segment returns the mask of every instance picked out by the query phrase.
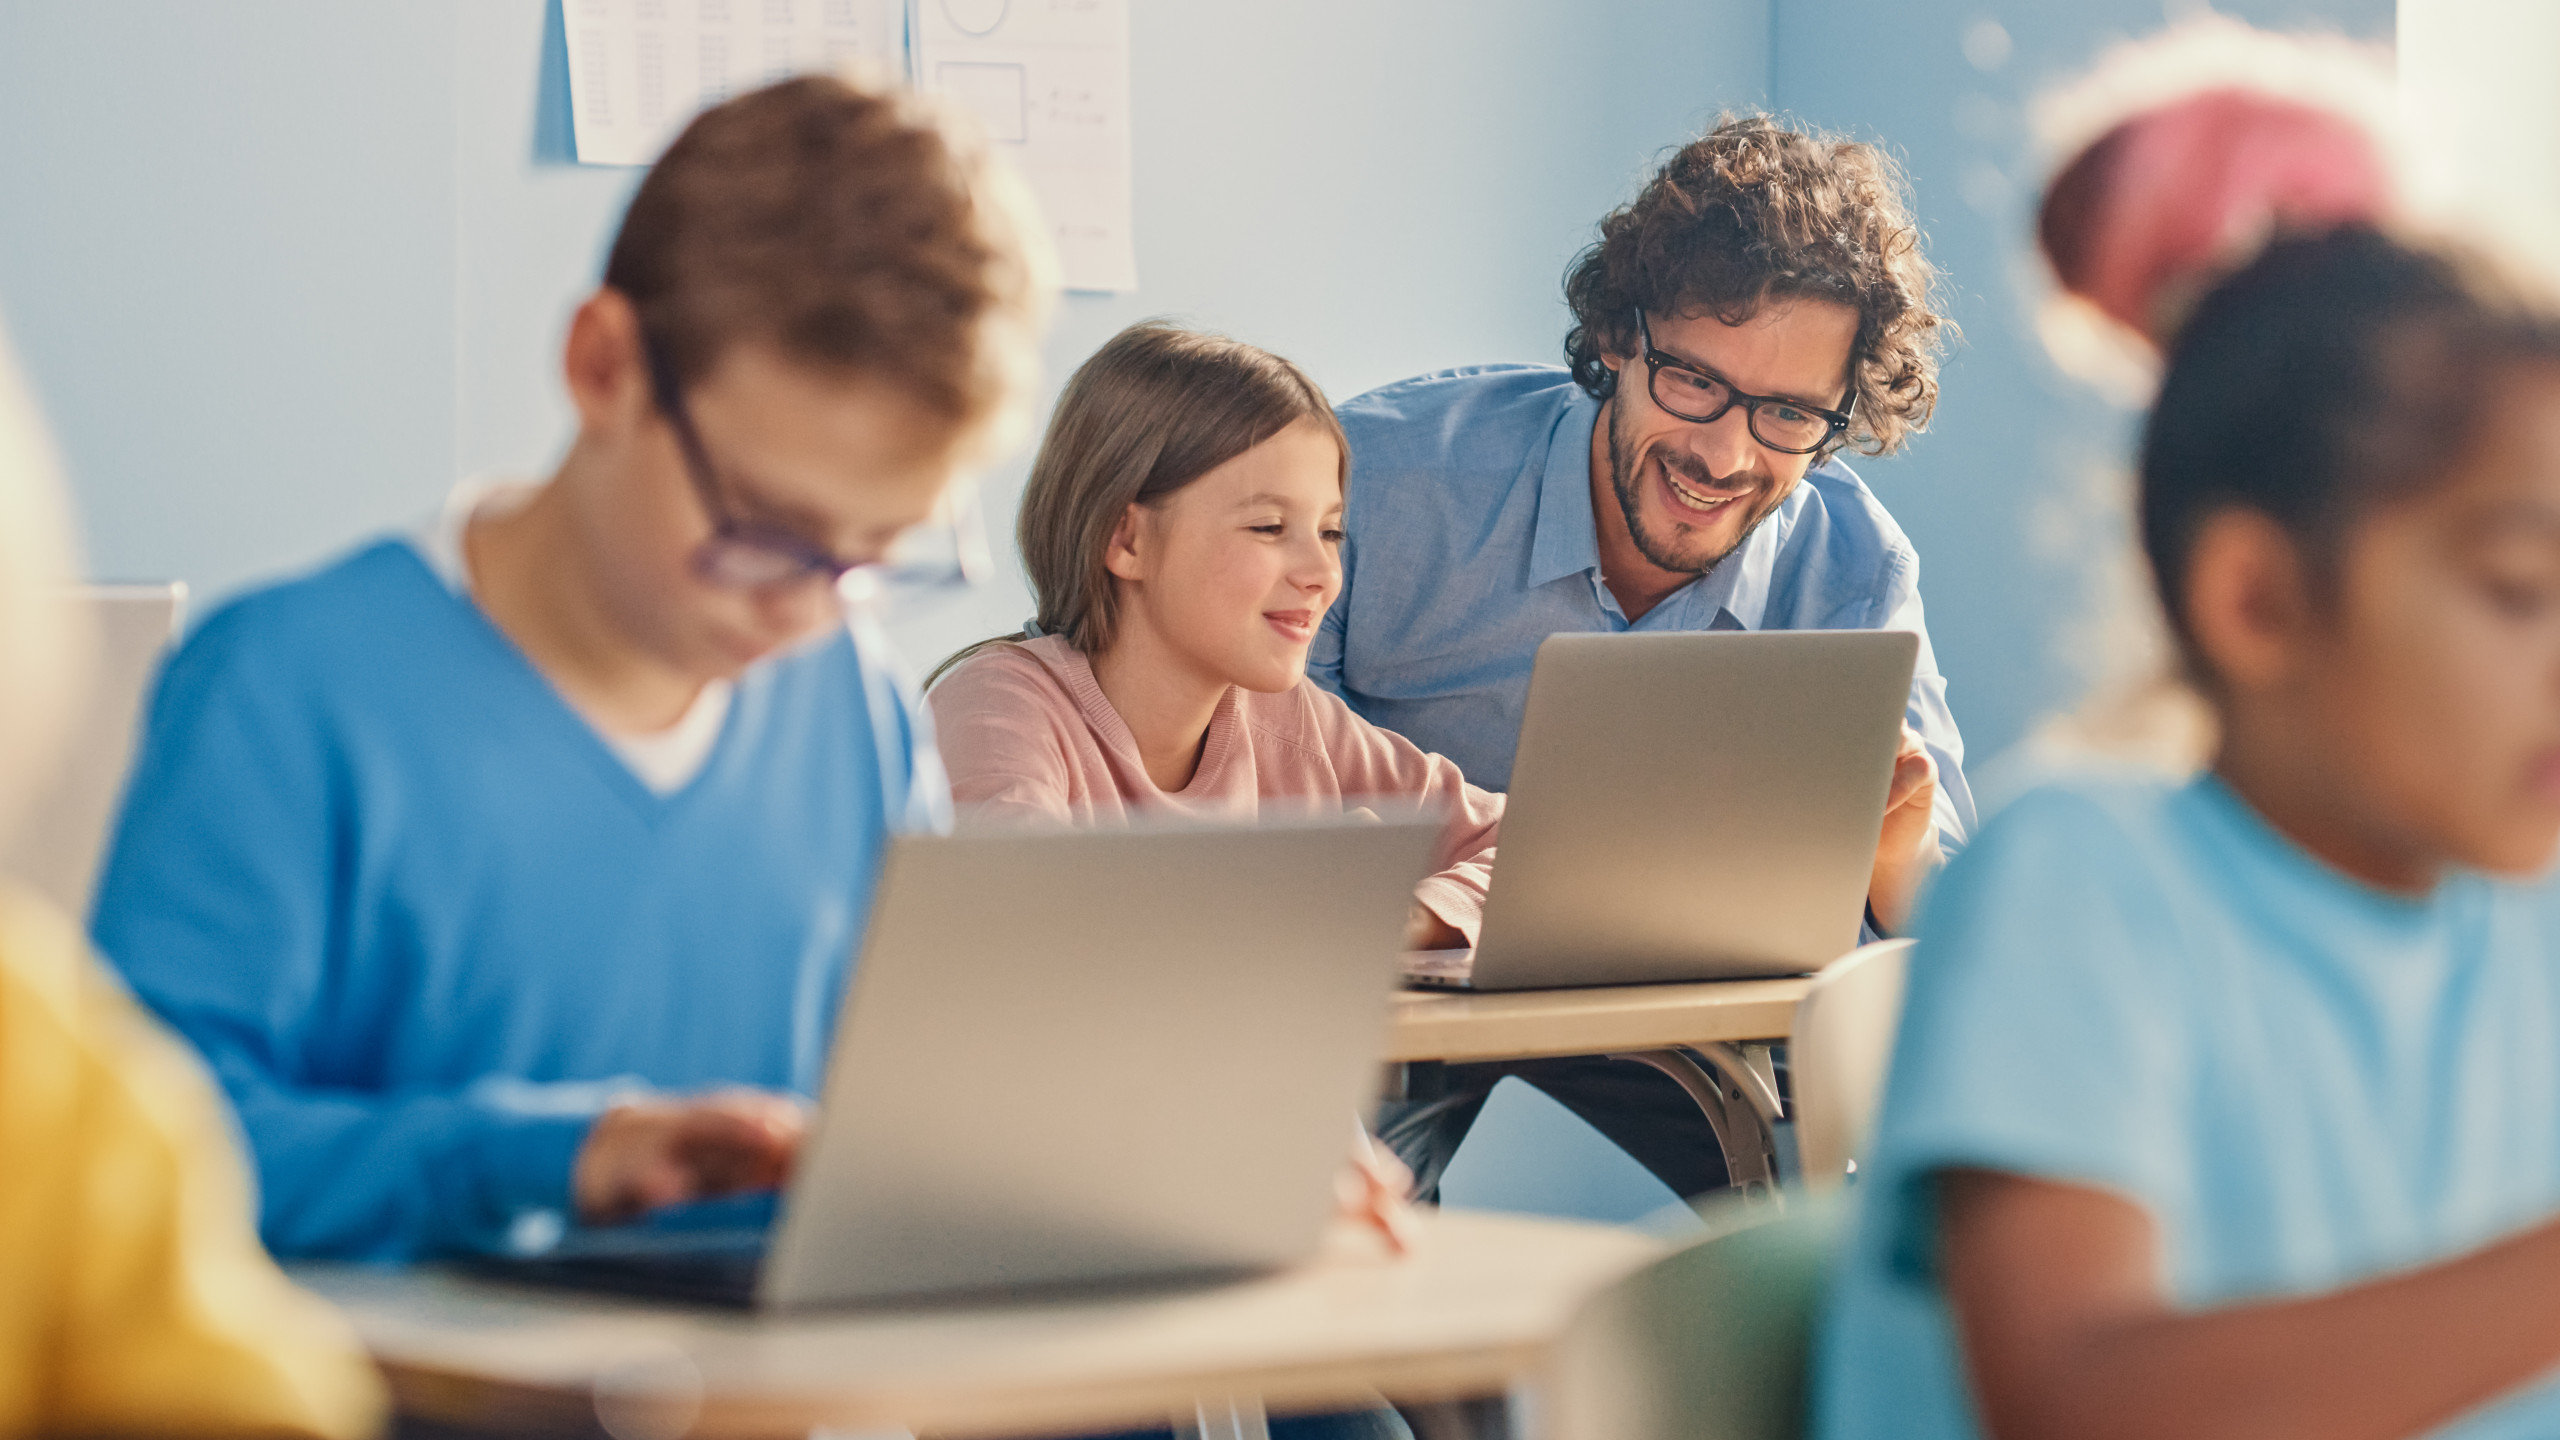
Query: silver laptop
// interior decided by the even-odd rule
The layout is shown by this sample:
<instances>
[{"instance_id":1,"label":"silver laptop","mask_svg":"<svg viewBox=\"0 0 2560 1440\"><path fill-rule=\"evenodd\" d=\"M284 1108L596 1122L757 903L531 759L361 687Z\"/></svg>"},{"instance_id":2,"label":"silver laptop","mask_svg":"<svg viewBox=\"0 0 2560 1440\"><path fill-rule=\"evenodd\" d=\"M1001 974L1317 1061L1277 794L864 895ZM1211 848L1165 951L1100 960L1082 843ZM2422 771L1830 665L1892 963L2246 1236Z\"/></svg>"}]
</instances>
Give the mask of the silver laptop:
<instances>
[{"instance_id":1,"label":"silver laptop","mask_svg":"<svg viewBox=\"0 0 2560 1440\"><path fill-rule=\"evenodd\" d=\"M1487 991L1753 977L1811 972L1856 945L1917 653L1918 636L1904 631L1798 631L1553 635L1536 658L1480 941L1474 953L1440 952L1411 966L1414 983Z\"/></svg>"},{"instance_id":2,"label":"silver laptop","mask_svg":"<svg viewBox=\"0 0 2560 1440\"><path fill-rule=\"evenodd\" d=\"M1334 1207L1333 1188L1381 1062L1405 916L1440 827L1432 821L1307 820L1243 827L990 833L896 839L886 860L859 963L844 999L818 1118L771 1227L717 1222L722 1205L640 1226L575 1233L550 1255L498 1264L510 1276L777 1308L1234 1274L1277 1267L1311 1254Z\"/></svg>"}]
</instances>

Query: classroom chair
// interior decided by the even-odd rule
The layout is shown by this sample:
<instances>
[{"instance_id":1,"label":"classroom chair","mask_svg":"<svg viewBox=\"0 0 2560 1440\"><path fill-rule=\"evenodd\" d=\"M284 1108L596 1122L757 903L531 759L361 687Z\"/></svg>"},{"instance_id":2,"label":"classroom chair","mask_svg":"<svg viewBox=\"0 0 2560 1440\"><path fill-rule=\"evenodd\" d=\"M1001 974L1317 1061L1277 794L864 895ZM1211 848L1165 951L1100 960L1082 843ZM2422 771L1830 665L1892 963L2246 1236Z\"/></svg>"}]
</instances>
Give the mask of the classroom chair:
<instances>
[{"instance_id":1,"label":"classroom chair","mask_svg":"<svg viewBox=\"0 0 2560 1440\"><path fill-rule=\"evenodd\" d=\"M83 610L93 643L86 687L78 699L68 745L57 768L13 833L0 837L0 868L23 880L67 914L85 918L103 851L132 759L136 733L146 695L179 624L187 593L183 583L81 586L71 601Z\"/></svg>"},{"instance_id":2,"label":"classroom chair","mask_svg":"<svg viewBox=\"0 0 2560 1440\"><path fill-rule=\"evenodd\" d=\"M1862 946L1822 969L1795 1011L1789 1045L1795 1137L1801 1181L1808 1192L1822 1194L1840 1187L1867 1142L1881 1097L1902 1006L1911 939L1896 939Z\"/></svg>"},{"instance_id":3,"label":"classroom chair","mask_svg":"<svg viewBox=\"0 0 2560 1440\"><path fill-rule=\"evenodd\" d=\"M1709 1203L1701 1208L1712 1236L1654 1263L1597 1295L1574 1320L1550 1358L1536 1397L1539 1440L1795 1440L1804 1433L1809 1364L1820 1305L1833 1254L1846 1237L1851 1197L1835 1189L1828 1194L1794 1193L1784 1207Z\"/></svg>"}]
</instances>

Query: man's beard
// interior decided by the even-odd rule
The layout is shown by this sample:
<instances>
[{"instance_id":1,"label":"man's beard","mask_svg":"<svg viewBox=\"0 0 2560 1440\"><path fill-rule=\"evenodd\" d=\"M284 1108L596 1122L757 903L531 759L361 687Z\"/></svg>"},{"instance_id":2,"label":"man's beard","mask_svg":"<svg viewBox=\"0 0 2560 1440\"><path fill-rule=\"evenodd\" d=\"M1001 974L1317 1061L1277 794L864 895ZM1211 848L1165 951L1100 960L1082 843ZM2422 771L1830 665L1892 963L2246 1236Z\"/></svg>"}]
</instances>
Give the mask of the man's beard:
<instances>
[{"instance_id":1,"label":"man's beard","mask_svg":"<svg viewBox=\"0 0 2560 1440\"><path fill-rule=\"evenodd\" d=\"M1642 514L1639 499L1641 485L1634 462L1622 440L1618 422L1623 409L1612 405L1608 437L1612 487L1632 539L1640 554L1655 567L1677 573L1706 574L1742 545L1777 507L1768 497L1775 491L1774 478L1762 473L1746 477L1754 481L1753 490L1730 501L1728 505L1760 504L1760 512L1751 516L1729 548L1707 557L1683 554L1668 544L1668 537L1653 534ZM1717 489L1731 483L1707 475L1685 453L1662 451L1662 462L1680 478Z\"/></svg>"}]
</instances>

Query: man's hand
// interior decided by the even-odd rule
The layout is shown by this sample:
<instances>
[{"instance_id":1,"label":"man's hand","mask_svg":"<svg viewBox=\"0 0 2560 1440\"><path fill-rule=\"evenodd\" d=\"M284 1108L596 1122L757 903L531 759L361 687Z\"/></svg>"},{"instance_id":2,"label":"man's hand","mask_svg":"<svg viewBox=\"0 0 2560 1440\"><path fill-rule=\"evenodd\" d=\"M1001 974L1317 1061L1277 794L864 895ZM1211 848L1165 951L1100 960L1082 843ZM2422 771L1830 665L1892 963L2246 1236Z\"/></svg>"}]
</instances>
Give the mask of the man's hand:
<instances>
[{"instance_id":1,"label":"man's hand","mask_svg":"<svg viewBox=\"0 0 2560 1440\"><path fill-rule=\"evenodd\" d=\"M670 1204L780 1186L786 1177L807 1128L807 1112L801 1101L786 1095L740 1088L687 1097L653 1097L617 1104L598 1117L578 1153L573 1170L573 1194L580 1220L589 1223L617 1223Z\"/></svg>"},{"instance_id":2,"label":"man's hand","mask_svg":"<svg viewBox=\"0 0 2560 1440\"><path fill-rule=\"evenodd\" d=\"M1895 935L1904 931L1919 890L1944 862L1933 814L1938 785L1934 762L1918 733L1906 724L1902 733L1869 890L1869 906L1884 931Z\"/></svg>"}]
</instances>

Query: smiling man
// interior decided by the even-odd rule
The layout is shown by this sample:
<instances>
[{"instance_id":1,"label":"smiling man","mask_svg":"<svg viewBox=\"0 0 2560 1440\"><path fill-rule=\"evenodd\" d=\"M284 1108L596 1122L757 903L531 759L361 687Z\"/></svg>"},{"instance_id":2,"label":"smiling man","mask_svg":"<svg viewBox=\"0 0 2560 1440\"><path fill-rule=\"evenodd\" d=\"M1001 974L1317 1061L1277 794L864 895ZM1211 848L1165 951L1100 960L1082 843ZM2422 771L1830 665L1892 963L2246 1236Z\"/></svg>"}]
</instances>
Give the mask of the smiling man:
<instances>
[{"instance_id":1,"label":"smiling man","mask_svg":"<svg viewBox=\"0 0 2560 1440\"><path fill-rule=\"evenodd\" d=\"M1611 215L1567 275L1569 367L1495 365L1429 374L1356 397L1339 411L1352 448L1344 587L1311 652L1310 673L1368 719L1456 760L1472 782L1506 788L1537 645L1556 632L1894 628L1922 635L1902 752L1871 881L1870 916L1887 932L1903 924L1917 890L1974 823L1960 740L1926 636L1912 545L1838 452L1890 453L1926 422L1937 392L1930 266L1894 165L1876 149L1746 118L1728 120L1675 154L1632 203ZM1385 1132L1431 1187L1496 1080L1514 1074L1563 1100L1686 1196L1722 1182L1721 1154L1686 1096L1647 1068L1596 1060L1450 1068L1416 1077L1416 1099L1389 1107Z\"/></svg>"}]
</instances>

